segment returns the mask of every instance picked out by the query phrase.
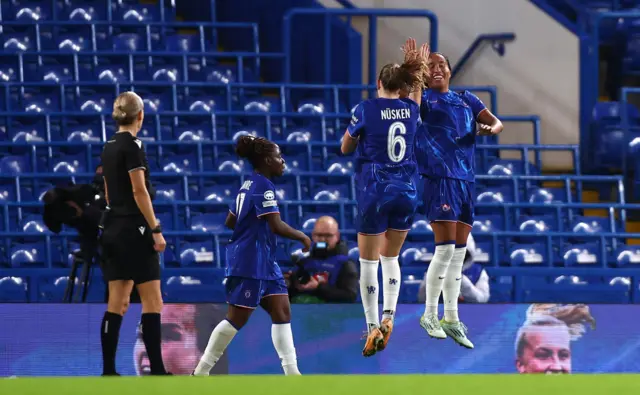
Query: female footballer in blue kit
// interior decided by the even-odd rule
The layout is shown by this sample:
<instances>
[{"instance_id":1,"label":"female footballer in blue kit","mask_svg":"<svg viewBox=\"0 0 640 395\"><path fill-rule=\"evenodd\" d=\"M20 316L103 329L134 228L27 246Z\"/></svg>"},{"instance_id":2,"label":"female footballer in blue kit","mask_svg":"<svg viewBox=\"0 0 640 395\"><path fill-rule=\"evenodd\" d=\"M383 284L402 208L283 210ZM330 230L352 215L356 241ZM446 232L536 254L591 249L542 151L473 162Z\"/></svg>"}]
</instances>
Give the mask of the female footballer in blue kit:
<instances>
[{"instance_id":1,"label":"female footballer in blue kit","mask_svg":"<svg viewBox=\"0 0 640 395\"><path fill-rule=\"evenodd\" d=\"M281 220L275 193L276 189L270 178L282 175L285 167L278 145L263 138L244 136L239 139L236 150L239 157L248 159L255 171L242 185L226 219L225 224L228 228L233 229L233 234L227 247L226 290L229 307L226 319L219 323L212 333L204 353L193 375L207 375L219 359L235 335L247 322L252 312L259 305L269 313L273 323L271 333L273 343L280 358L285 375L299 375L290 322L291 312L287 288L281 270L276 261L277 235L304 243L303 251L309 251L311 241L305 234L292 228Z\"/></svg>"},{"instance_id":2,"label":"female footballer in blue kit","mask_svg":"<svg viewBox=\"0 0 640 395\"><path fill-rule=\"evenodd\" d=\"M393 328L393 320L399 294L401 279L398 257L408 231L411 227L417 204L417 168L414 157L414 141L420 121L419 102L407 98L401 99L400 92L422 86L428 58L428 46L423 46L420 52L413 50L402 65L388 64L381 69L377 85L379 98L365 100L355 108L351 122L345 133L341 148L343 155L357 150L357 160L355 174L358 211L357 229L361 271L360 286L368 330L368 334L363 353L365 357L371 356L386 347ZM383 309L382 324L378 313L378 271L379 259L382 263L383 285Z\"/></svg>"},{"instance_id":3,"label":"female footballer in blue kit","mask_svg":"<svg viewBox=\"0 0 640 395\"><path fill-rule=\"evenodd\" d=\"M436 248L427 273L427 289L425 314L420 318L420 324L431 337L442 339L450 336L459 344L467 348L475 347L466 335L467 329L460 321L458 315L458 300L467 240L473 225L475 190L475 157L476 135L487 136L498 135L503 129L503 125L498 118L489 111L478 97L468 91L456 92L449 90L451 68L448 60L443 54L435 52L429 55L427 87L422 93L421 110L422 128L416 140L416 157L421 178L424 208L434 233ZM415 50L415 40L409 39L404 46L405 58L410 58ZM441 291L444 299L444 317L442 321L438 320L438 302Z\"/></svg>"}]
</instances>

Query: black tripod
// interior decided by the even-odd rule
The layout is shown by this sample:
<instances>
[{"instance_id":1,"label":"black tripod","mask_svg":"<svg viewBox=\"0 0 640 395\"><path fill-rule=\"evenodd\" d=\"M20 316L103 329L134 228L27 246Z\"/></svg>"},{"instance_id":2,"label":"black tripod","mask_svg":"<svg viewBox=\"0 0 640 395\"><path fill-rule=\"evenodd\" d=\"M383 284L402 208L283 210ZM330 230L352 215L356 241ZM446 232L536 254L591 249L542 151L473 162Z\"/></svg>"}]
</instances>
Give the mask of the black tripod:
<instances>
[{"instance_id":1,"label":"black tripod","mask_svg":"<svg viewBox=\"0 0 640 395\"><path fill-rule=\"evenodd\" d=\"M74 298L75 282L76 282L78 267L82 267L79 279L80 279L81 293L81 302L85 304L87 297L88 290L90 284L91 270L93 262L98 262L97 246L93 243L81 243L81 249L73 254L73 260L68 282L65 290L64 301L68 303L72 303L78 298Z\"/></svg>"},{"instance_id":2,"label":"black tripod","mask_svg":"<svg viewBox=\"0 0 640 395\"><path fill-rule=\"evenodd\" d=\"M91 271L91 263L84 259L81 252L79 253L74 253L73 261L69 278L65 291L64 301L68 303L74 303L74 296L75 284L77 276L78 267L82 266L80 277L80 285L82 289L81 298L81 302L86 302L89 284L89 280Z\"/></svg>"}]
</instances>

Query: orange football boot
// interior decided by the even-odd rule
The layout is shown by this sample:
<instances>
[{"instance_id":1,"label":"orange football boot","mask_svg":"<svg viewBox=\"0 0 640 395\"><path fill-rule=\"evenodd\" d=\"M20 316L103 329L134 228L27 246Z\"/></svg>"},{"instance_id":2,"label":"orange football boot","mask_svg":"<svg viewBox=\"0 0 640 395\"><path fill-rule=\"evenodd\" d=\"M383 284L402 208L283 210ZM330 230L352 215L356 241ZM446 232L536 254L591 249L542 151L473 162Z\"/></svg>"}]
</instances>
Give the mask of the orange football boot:
<instances>
[{"instance_id":1,"label":"orange football boot","mask_svg":"<svg viewBox=\"0 0 640 395\"><path fill-rule=\"evenodd\" d=\"M373 328L367 337L366 342L364 348L362 352L363 356L368 357L373 355L376 353L380 346L384 341L384 337L382 333L379 328Z\"/></svg>"},{"instance_id":2,"label":"orange football boot","mask_svg":"<svg viewBox=\"0 0 640 395\"><path fill-rule=\"evenodd\" d=\"M378 342L378 346L377 351L383 351L386 347L390 338L391 334L393 330L393 320L389 318L387 318L382 321L380 328L380 332L382 333L383 337L383 341L379 343Z\"/></svg>"}]
</instances>

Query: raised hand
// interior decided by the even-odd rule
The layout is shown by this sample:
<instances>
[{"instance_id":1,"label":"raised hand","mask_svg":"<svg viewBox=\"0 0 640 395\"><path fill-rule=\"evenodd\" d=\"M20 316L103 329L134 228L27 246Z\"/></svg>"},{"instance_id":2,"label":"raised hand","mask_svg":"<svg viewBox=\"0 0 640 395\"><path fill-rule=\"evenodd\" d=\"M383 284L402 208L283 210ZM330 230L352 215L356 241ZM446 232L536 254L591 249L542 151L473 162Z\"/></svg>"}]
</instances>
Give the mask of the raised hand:
<instances>
[{"instance_id":1,"label":"raised hand","mask_svg":"<svg viewBox=\"0 0 640 395\"><path fill-rule=\"evenodd\" d=\"M405 57L405 61L416 55L417 51L417 47L416 40L413 38L408 38L405 43L401 48Z\"/></svg>"},{"instance_id":2,"label":"raised hand","mask_svg":"<svg viewBox=\"0 0 640 395\"><path fill-rule=\"evenodd\" d=\"M427 43L423 44L422 45L420 49L420 56L425 64L427 63L430 55L430 49L429 44L425 44Z\"/></svg>"}]
</instances>

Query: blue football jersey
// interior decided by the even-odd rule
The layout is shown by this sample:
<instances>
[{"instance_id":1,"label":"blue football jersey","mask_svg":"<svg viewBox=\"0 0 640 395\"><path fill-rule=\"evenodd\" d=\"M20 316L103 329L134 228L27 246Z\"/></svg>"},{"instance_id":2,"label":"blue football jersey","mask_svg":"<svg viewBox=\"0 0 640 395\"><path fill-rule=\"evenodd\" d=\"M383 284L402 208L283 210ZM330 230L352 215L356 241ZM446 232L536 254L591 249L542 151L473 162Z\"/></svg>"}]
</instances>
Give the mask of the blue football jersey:
<instances>
[{"instance_id":1,"label":"blue football jersey","mask_svg":"<svg viewBox=\"0 0 640 395\"><path fill-rule=\"evenodd\" d=\"M263 216L279 212L276 197L276 190L274 184L267 178L257 173L253 173L243 184L238 192L236 199L230 208L231 213L236 216L236 225L230 242L227 246L227 261L226 276L234 276L264 280L272 280L284 278L276 260L277 237L271 230L267 220Z\"/></svg>"},{"instance_id":2,"label":"blue football jersey","mask_svg":"<svg viewBox=\"0 0 640 395\"><path fill-rule=\"evenodd\" d=\"M354 111L351 122L348 127L348 132L352 137L360 139L356 152L356 174L366 170L362 167L374 164L377 169L388 169L392 172L394 167L399 170L403 167L415 167L414 144L417 131L420 124L420 110L416 102L410 99L396 99L376 98L361 102Z\"/></svg>"},{"instance_id":3,"label":"blue football jersey","mask_svg":"<svg viewBox=\"0 0 640 395\"><path fill-rule=\"evenodd\" d=\"M430 177L453 178L473 182L475 178L475 164L476 122L478 115L487 108L478 97L467 91L461 93L450 91L443 93L428 89L423 94L420 112L423 124L416 140L416 156L420 173Z\"/></svg>"}]
</instances>

